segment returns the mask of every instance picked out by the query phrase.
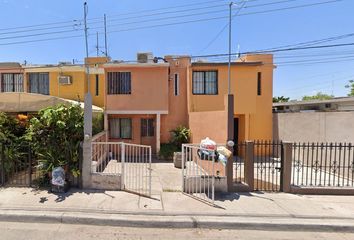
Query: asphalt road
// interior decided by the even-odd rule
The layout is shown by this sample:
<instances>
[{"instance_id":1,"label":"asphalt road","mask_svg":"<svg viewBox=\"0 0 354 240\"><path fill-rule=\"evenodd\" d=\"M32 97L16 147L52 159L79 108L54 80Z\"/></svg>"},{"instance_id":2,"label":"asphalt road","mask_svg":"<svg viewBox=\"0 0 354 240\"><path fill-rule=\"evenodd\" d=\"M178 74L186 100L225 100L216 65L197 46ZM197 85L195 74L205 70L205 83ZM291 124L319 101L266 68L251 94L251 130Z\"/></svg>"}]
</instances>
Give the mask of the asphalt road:
<instances>
[{"instance_id":1,"label":"asphalt road","mask_svg":"<svg viewBox=\"0 0 354 240\"><path fill-rule=\"evenodd\" d=\"M242 239L261 240L276 239L287 240L310 239L343 240L350 240L354 239L354 233L302 232L288 232L266 231L238 230L199 229L170 229L136 228L130 228L84 225L58 224L34 223L26 223L0 222L0 240L7 240L70 240L83 239L88 240L93 239L98 240L105 240L152 239L154 240L161 239L167 240L172 239Z\"/></svg>"}]
</instances>

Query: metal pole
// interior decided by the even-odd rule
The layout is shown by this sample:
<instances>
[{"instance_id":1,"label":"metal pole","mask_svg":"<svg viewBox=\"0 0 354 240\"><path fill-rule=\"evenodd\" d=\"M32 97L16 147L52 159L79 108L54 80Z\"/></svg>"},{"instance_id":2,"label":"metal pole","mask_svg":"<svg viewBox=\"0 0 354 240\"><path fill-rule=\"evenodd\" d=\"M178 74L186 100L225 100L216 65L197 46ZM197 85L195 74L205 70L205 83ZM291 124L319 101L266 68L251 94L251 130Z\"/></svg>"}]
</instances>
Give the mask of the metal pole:
<instances>
[{"instance_id":1,"label":"metal pole","mask_svg":"<svg viewBox=\"0 0 354 240\"><path fill-rule=\"evenodd\" d=\"M231 52L232 50L231 43L232 37L231 39L232 27L232 9L233 3L232 1L229 5L229 49L228 70L228 93L230 96L231 92Z\"/></svg>"},{"instance_id":2,"label":"metal pole","mask_svg":"<svg viewBox=\"0 0 354 240\"><path fill-rule=\"evenodd\" d=\"M85 37L86 53L86 58L90 57L89 56L88 51L88 38L87 17L87 8L88 10L87 2L85 2L84 5L84 17ZM88 91L86 92L90 92L90 88L89 71L89 66L85 60L86 73L87 79Z\"/></svg>"},{"instance_id":3,"label":"metal pole","mask_svg":"<svg viewBox=\"0 0 354 240\"><path fill-rule=\"evenodd\" d=\"M106 18L106 14L104 14L104 26L105 40L105 53L106 57L108 57L108 53L107 38L107 31Z\"/></svg>"},{"instance_id":4,"label":"metal pole","mask_svg":"<svg viewBox=\"0 0 354 240\"><path fill-rule=\"evenodd\" d=\"M125 145L123 142L121 145L121 164L122 168L121 177L121 189L125 189Z\"/></svg>"},{"instance_id":5,"label":"metal pole","mask_svg":"<svg viewBox=\"0 0 354 240\"><path fill-rule=\"evenodd\" d=\"M152 194L152 181L151 177L152 178L151 174L152 170L152 150L150 146L149 149L149 195L151 198Z\"/></svg>"}]
</instances>

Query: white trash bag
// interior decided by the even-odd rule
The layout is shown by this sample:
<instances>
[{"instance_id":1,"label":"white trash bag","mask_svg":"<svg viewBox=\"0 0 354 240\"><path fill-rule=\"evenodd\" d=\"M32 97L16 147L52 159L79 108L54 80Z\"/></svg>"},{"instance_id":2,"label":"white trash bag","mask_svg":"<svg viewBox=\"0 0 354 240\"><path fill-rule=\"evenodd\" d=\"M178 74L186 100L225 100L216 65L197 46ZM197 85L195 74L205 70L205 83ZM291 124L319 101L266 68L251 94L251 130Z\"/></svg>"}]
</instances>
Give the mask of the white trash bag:
<instances>
[{"instance_id":1,"label":"white trash bag","mask_svg":"<svg viewBox=\"0 0 354 240\"><path fill-rule=\"evenodd\" d=\"M65 172L63 168L61 167L56 167L58 168L54 168L52 172L52 179L51 181L52 185L59 186L64 186L65 184Z\"/></svg>"},{"instance_id":2,"label":"white trash bag","mask_svg":"<svg viewBox=\"0 0 354 240\"><path fill-rule=\"evenodd\" d=\"M216 143L212 140L207 137L208 138L203 139L200 144L200 147L206 149L213 151L216 150Z\"/></svg>"}]
</instances>

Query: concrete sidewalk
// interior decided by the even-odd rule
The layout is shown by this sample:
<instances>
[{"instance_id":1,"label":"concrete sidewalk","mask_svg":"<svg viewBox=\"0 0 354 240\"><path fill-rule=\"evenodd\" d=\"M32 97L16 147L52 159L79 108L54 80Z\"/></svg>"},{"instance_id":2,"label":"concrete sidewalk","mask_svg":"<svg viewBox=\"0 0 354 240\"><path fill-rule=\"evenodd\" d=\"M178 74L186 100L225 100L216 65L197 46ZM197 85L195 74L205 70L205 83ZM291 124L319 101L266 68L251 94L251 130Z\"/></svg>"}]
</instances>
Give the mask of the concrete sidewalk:
<instances>
[{"instance_id":1,"label":"concrete sidewalk","mask_svg":"<svg viewBox=\"0 0 354 240\"><path fill-rule=\"evenodd\" d=\"M228 228L264 229L303 230L331 231L336 230L354 232L354 196L306 196L278 193L260 193L230 194L218 195L215 202L218 207L211 206L190 197L180 192L162 192L160 196L152 199L121 191L83 191L74 189L65 194L53 194L46 191L26 188L1 188L0 193L0 221L50 222L75 223L102 225L144 227L163 227L180 228L185 227Z\"/></svg>"}]
</instances>

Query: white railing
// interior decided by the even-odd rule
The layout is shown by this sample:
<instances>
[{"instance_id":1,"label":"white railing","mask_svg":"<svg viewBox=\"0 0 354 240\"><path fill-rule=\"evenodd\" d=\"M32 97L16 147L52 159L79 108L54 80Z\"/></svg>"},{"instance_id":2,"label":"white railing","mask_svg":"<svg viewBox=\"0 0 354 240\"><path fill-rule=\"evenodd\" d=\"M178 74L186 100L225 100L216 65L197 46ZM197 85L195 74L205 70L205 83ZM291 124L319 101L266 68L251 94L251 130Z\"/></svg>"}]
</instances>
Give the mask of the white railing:
<instances>
[{"instance_id":1,"label":"white railing","mask_svg":"<svg viewBox=\"0 0 354 240\"><path fill-rule=\"evenodd\" d=\"M215 151L203 148L196 145L184 144L182 147L182 185L184 193L203 201L205 201L214 204L215 196L215 177L219 175L218 171L215 167Z\"/></svg>"},{"instance_id":2,"label":"white railing","mask_svg":"<svg viewBox=\"0 0 354 240\"><path fill-rule=\"evenodd\" d=\"M122 142L92 142L92 164L91 173L95 174L112 175L121 175L121 188L125 190L143 195L151 196L151 146L124 143Z\"/></svg>"},{"instance_id":3,"label":"white railing","mask_svg":"<svg viewBox=\"0 0 354 240\"><path fill-rule=\"evenodd\" d=\"M108 140L108 133L107 131L103 131L93 136L91 141L94 142L107 142Z\"/></svg>"}]
</instances>

